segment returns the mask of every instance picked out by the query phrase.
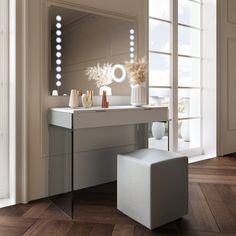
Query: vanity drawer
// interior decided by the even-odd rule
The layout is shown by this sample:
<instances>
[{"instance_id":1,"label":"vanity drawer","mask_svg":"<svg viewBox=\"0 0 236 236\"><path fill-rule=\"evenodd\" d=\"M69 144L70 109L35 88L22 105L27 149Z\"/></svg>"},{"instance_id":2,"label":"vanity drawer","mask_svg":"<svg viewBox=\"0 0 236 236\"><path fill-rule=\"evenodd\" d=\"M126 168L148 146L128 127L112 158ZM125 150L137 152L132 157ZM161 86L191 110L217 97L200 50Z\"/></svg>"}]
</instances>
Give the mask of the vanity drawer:
<instances>
[{"instance_id":1,"label":"vanity drawer","mask_svg":"<svg viewBox=\"0 0 236 236\"><path fill-rule=\"evenodd\" d=\"M146 108L148 109L142 108L144 109L138 109L114 110L101 110L90 112L79 112L75 111L73 119L74 121L74 129L83 128L101 127L110 126L114 126L134 124L138 124L151 122L158 121L166 121L168 118L168 108Z\"/></svg>"}]
</instances>

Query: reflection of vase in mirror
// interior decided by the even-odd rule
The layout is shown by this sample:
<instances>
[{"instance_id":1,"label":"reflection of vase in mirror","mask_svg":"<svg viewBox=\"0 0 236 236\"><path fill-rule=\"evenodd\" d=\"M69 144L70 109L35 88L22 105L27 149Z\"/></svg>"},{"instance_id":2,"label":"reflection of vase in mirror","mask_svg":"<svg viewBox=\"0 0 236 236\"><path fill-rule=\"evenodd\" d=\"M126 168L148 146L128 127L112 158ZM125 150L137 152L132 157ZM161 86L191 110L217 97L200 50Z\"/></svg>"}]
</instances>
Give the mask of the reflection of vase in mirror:
<instances>
[{"instance_id":1,"label":"reflection of vase in mirror","mask_svg":"<svg viewBox=\"0 0 236 236\"><path fill-rule=\"evenodd\" d=\"M99 15L99 11L95 14L77 10L55 6L50 7L51 38L50 47L51 51L49 55L51 59L50 68L50 91L58 88L56 84L59 80L60 86L59 95L68 94L72 88L85 91L88 90L95 90L95 95L99 95L99 91L96 89L96 85L88 81L88 77L84 74L87 67L97 65L97 63L103 64L108 62L114 64L121 64L128 60L129 60L129 47L129 34L130 28L136 29L135 22L127 18L121 16L119 19L111 16ZM128 80L126 79L121 83L113 83L111 86L113 95L122 96L130 96L130 88ZM61 35L57 35L56 20L55 21L57 15L61 15ZM61 78L57 79L56 76L57 74L56 67L61 66ZM58 59L56 55L60 56L61 64L59 65L56 64ZM57 44L61 47L60 52L57 54Z\"/></svg>"},{"instance_id":2,"label":"reflection of vase in mirror","mask_svg":"<svg viewBox=\"0 0 236 236\"><path fill-rule=\"evenodd\" d=\"M106 95L107 95L111 96L112 94L112 92L111 87L107 86L103 85L105 86L101 86L99 89L99 95L102 96L103 95L103 91L106 91Z\"/></svg>"}]
</instances>

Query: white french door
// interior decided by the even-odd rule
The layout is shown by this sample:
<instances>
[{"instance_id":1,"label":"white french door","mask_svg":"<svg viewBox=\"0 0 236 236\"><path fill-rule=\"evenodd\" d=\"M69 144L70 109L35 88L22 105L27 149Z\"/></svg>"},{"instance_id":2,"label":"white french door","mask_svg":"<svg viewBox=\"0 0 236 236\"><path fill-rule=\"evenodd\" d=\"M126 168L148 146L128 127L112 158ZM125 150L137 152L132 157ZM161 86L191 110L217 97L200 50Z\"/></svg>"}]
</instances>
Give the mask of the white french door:
<instances>
[{"instance_id":1,"label":"white french door","mask_svg":"<svg viewBox=\"0 0 236 236\"><path fill-rule=\"evenodd\" d=\"M201 0L149 0L149 103L162 106L169 106L170 115L170 149L174 151L187 153L189 155L196 155L202 153L202 142L201 133L202 121L201 102L202 98L201 79L201 66L202 62L201 43L201 12L202 4ZM161 129L164 129L163 124L152 124L149 135L149 147L160 148L167 149L167 139L164 132L160 136Z\"/></svg>"},{"instance_id":2,"label":"white french door","mask_svg":"<svg viewBox=\"0 0 236 236\"><path fill-rule=\"evenodd\" d=\"M9 79L8 68L9 62L8 58L9 52L9 44L8 21L8 4L9 4L8 0L0 0L0 198L7 198L9 195L9 136L9 121L8 123L9 117L9 82L8 84Z\"/></svg>"}]
</instances>

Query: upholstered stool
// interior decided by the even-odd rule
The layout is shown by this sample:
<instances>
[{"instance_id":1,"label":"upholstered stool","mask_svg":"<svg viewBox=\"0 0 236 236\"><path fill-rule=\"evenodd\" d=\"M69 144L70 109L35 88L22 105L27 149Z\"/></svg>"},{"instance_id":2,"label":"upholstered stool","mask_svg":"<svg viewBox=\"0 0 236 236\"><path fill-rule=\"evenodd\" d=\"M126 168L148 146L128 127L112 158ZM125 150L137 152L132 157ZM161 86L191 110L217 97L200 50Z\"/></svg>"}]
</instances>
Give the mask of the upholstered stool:
<instances>
[{"instance_id":1,"label":"upholstered stool","mask_svg":"<svg viewBox=\"0 0 236 236\"><path fill-rule=\"evenodd\" d=\"M188 211L188 158L172 152L154 149L142 149L130 153L118 155L117 166L117 208L126 215L147 227L147 228L152 229L168 223L184 216Z\"/></svg>"}]
</instances>

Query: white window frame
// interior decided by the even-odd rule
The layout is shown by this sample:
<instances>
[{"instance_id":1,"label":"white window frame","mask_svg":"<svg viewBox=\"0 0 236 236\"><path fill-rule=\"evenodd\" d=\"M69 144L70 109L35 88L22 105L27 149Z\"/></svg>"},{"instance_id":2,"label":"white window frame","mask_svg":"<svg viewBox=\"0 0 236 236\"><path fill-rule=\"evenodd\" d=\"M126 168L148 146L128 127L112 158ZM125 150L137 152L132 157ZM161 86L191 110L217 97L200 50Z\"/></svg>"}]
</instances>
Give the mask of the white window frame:
<instances>
[{"instance_id":1,"label":"white window frame","mask_svg":"<svg viewBox=\"0 0 236 236\"><path fill-rule=\"evenodd\" d=\"M16 200L16 0L0 0L0 38L0 133L2 140L0 140L0 153L1 157L4 157L0 167L0 187L0 201L0 207L15 204ZM1 182L3 178L4 182Z\"/></svg>"},{"instance_id":2,"label":"white window frame","mask_svg":"<svg viewBox=\"0 0 236 236\"><path fill-rule=\"evenodd\" d=\"M202 136L202 31L200 37L200 49L201 47L200 58L201 62L200 67L200 76L201 74L200 83L200 87L186 87L178 86L178 56L182 56L191 58L195 58L197 57L182 55L178 54L178 26L180 25L195 29L196 27L191 26L178 23L178 0L170 0L170 20L166 20L153 17L149 17L149 19L154 19L159 21L166 22L170 23L171 28L170 41L170 53L167 53L156 51L154 53L168 55L171 57L170 62L170 86L149 86L149 88L163 88L170 89L170 102L169 106L170 112L169 110L170 120L170 133L169 131L170 139L170 150L178 152L183 153L189 156L201 155L203 153ZM178 121L183 120L191 120L193 119L200 119L200 146L196 148L193 148L181 151L178 150ZM200 116L196 117L192 117L180 118L178 116L178 88L191 89L200 89ZM201 21L200 26L200 30L202 30L202 0L197 4L201 4L200 17ZM153 53L150 49L149 52ZM189 0L194 2L194 0Z\"/></svg>"},{"instance_id":3,"label":"white window frame","mask_svg":"<svg viewBox=\"0 0 236 236\"><path fill-rule=\"evenodd\" d=\"M9 67L8 69L9 61L9 2L6 0L1 0L0 3L0 62L0 199L7 198L9 197L9 139Z\"/></svg>"}]
</instances>

